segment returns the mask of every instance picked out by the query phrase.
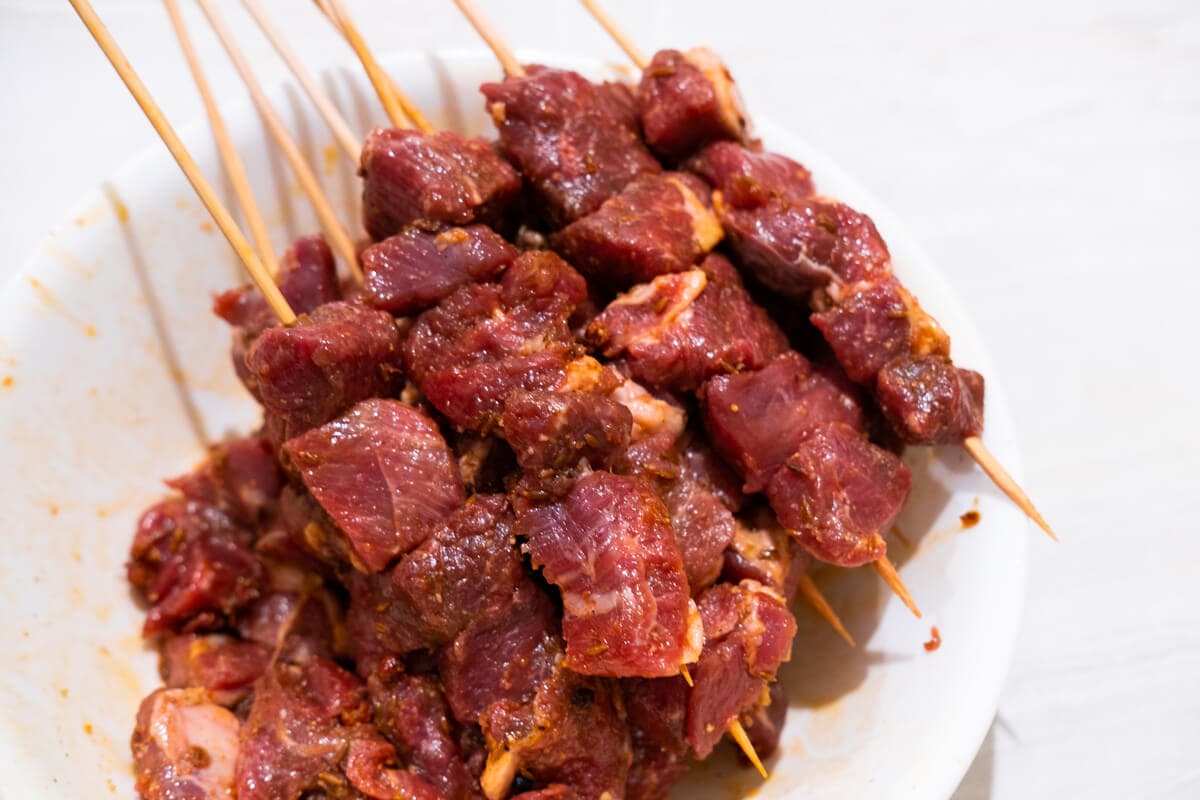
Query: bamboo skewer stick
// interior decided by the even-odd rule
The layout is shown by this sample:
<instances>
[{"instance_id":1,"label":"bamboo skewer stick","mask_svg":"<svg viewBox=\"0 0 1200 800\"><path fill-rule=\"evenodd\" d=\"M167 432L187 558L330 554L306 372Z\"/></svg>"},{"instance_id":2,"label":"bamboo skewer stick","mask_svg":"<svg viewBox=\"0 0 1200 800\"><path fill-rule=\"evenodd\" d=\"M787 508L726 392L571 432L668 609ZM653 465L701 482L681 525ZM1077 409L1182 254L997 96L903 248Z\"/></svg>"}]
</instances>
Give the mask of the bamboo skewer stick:
<instances>
[{"instance_id":1,"label":"bamboo skewer stick","mask_svg":"<svg viewBox=\"0 0 1200 800\"><path fill-rule=\"evenodd\" d=\"M505 74L510 77L520 77L525 75L525 70L511 49L500 35L486 19L474 4L473 0L453 0L458 8L493 52L500 63Z\"/></svg>"},{"instance_id":2,"label":"bamboo skewer stick","mask_svg":"<svg viewBox=\"0 0 1200 800\"><path fill-rule=\"evenodd\" d=\"M907 588L901 579L894 565L886 555L874 562L875 568L885 582L917 618L921 619L922 615Z\"/></svg>"},{"instance_id":3,"label":"bamboo skewer stick","mask_svg":"<svg viewBox=\"0 0 1200 800\"><path fill-rule=\"evenodd\" d=\"M769 774L758 755L747 733L739 720L735 718L728 726L728 732L741 749L764 780L769 779Z\"/></svg>"},{"instance_id":4,"label":"bamboo skewer stick","mask_svg":"<svg viewBox=\"0 0 1200 800\"><path fill-rule=\"evenodd\" d=\"M1022 489L987 449L979 437L967 437L963 442L963 446L975 461L999 489L1003 492L1019 507L1052 539L1057 542L1059 539Z\"/></svg>"},{"instance_id":5,"label":"bamboo skewer stick","mask_svg":"<svg viewBox=\"0 0 1200 800\"><path fill-rule=\"evenodd\" d=\"M609 14L602 8L597 0L580 0L584 6L593 17L626 54L639 70L644 70L649 63L644 53L640 50L629 36L620 28Z\"/></svg>"},{"instance_id":6,"label":"bamboo skewer stick","mask_svg":"<svg viewBox=\"0 0 1200 800\"><path fill-rule=\"evenodd\" d=\"M290 48L279 30L266 15L256 0L242 0L243 5L255 20L261 30L301 85L329 127L342 150L357 164L361 150L360 141L326 93L320 87L301 61Z\"/></svg>"},{"instance_id":7,"label":"bamboo skewer stick","mask_svg":"<svg viewBox=\"0 0 1200 800\"><path fill-rule=\"evenodd\" d=\"M827 623L852 647L856 646L855 641L845 627L836 613L821 592L809 574L805 574L801 577L798 587L798 591Z\"/></svg>"},{"instance_id":8,"label":"bamboo skewer stick","mask_svg":"<svg viewBox=\"0 0 1200 800\"><path fill-rule=\"evenodd\" d=\"M254 198L243 163L234 145L211 91L176 0L164 0L164 4L195 82L205 108L221 159L245 217L260 258L267 269L274 275L278 270L278 264L263 216Z\"/></svg>"},{"instance_id":9,"label":"bamboo skewer stick","mask_svg":"<svg viewBox=\"0 0 1200 800\"><path fill-rule=\"evenodd\" d=\"M284 325L292 325L296 320L296 316L255 251L201 172L198 166L103 23L87 0L69 0L85 26L116 71L180 167L227 240L245 266L247 271L272 310Z\"/></svg>"},{"instance_id":10,"label":"bamboo skewer stick","mask_svg":"<svg viewBox=\"0 0 1200 800\"><path fill-rule=\"evenodd\" d=\"M355 52L379 98L392 125L398 128L412 127L413 123L405 113L393 91L389 80L369 49L359 31L348 18L343 7L334 0L316 0L318 7L338 29Z\"/></svg>"},{"instance_id":11,"label":"bamboo skewer stick","mask_svg":"<svg viewBox=\"0 0 1200 800\"><path fill-rule=\"evenodd\" d=\"M347 230L338 219L331 203L325 195L314 172L309 166L258 82L252 69L210 0L197 0L244 82L272 137L289 163L303 190L313 206L332 247L347 264L355 280L362 282L362 274L354 244Z\"/></svg>"}]
</instances>

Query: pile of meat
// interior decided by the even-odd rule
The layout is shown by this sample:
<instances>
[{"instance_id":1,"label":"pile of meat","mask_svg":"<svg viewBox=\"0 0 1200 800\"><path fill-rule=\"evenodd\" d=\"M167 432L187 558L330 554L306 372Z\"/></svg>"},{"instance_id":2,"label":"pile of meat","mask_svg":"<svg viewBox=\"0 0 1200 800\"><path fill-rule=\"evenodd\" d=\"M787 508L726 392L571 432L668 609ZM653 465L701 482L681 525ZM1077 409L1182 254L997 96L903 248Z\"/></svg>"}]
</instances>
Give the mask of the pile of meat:
<instances>
[{"instance_id":1,"label":"pile of meat","mask_svg":"<svg viewBox=\"0 0 1200 800\"><path fill-rule=\"evenodd\" d=\"M362 155L366 228L374 239L361 253L365 282L345 284L320 236L295 241L275 278L300 321L282 328L257 293L245 287L219 296L215 311L232 325L234 368L264 412L258 432L218 444L192 473L168 482L175 493L142 514L132 546L128 578L148 609L143 632L160 646L164 684L141 705L132 742L138 790L147 799L485 798L651 800L664 797L692 760L706 758L731 725L741 724L764 759L776 749L788 700L774 676L793 648L792 596L813 559L853 567L882 557L886 529L906 500L911 478L896 454L902 443L950 442L978 432L982 422L982 379L950 362L948 339L893 276L886 246L867 216L815 193L806 169L750 140L727 74L710 53L657 53L636 90L544 66L482 88L500 141L400 130L372 131Z\"/></svg>"}]
</instances>

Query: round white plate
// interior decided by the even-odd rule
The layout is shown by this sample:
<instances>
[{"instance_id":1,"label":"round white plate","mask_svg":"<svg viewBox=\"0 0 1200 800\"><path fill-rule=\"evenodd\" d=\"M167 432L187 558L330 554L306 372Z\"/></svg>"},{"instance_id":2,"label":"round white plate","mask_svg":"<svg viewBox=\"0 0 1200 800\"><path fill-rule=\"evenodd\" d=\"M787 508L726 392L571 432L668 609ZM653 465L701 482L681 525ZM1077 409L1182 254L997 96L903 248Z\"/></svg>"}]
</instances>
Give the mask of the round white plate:
<instances>
[{"instance_id":1,"label":"round white plate","mask_svg":"<svg viewBox=\"0 0 1200 800\"><path fill-rule=\"evenodd\" d=\"M124 582L123 564L138 513L165 492L159 479L186 471L201 455L204 441L255 426L258 412L233 376L227 354L229 330L209 312L212 293L243 281L232 255L164 149L154 148L119 171L44 243L0 298L0 506L4 520L0 572L0 768L6 797L75 800L82 797L133 796L128 741L139 699L157 685L155 658L138 637L142 614ZM694 770L677 797L726 799L757 788L757 798L945 798L953 792L987 730L1012 653L1023 601L1028 524L958 449L911 449L906 459L915 472L912 499L897 525L911 545L892 539L890 551L926 617L918 621L888 592L872 570L825 570L816 578L860 644L852 651L802 604L793 661L782 671L792 702L785 738L765 786L727 753ZM1017 477L1021 471L1001 385L969 319L935 269L892 214L818 151L759 117L758 131L769 147L797 158L813 170L820 190L871 213L891 246L897 273L953 335L956 359L988 376L986 443ZM397 80L440 125L470 132L490 131L476 86L499 75L495 62L481 51L399 55L388 62ZM248 107L228 108L228 119L280 251L296 236L318 230L314 217ZM357 219L358 181L315 112L292 87L274 93L345 219ZM358 70L345 67L325 72L325 82L362 131L383 117ZM184 136L208 176L221 175L206 127L195 125ZM610 75L605 63L545 54L530 59ZM982 516L977 526L963 532L958 517L973 508ZM935 653L923 649L935 624L943 643Z\"/></svg>"}]
</instances>

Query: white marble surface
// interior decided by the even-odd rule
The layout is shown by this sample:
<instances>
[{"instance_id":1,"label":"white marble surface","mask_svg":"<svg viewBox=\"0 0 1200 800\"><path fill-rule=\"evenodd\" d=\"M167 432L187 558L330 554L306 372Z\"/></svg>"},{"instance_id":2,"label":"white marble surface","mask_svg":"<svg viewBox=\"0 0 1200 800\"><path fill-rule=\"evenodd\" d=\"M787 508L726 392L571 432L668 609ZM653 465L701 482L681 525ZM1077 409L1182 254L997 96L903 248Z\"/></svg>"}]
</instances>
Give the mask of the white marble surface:
<instances>
[{"instance_id":1,"label":"white marble surface","mask_svg":"<svg viewBox=\"0 0 1200 800\"><path fill-rule=\"evenodd\" d=\"M1200 797L1200 459L1200 426L1193 421L1200 381L1193 360L1200 343L1200 7L1192 0L1053 0L785 3L766 0L669 2L610 0L611 9L646 47L707 42L731 62L749 102L835 156L898 212L941 265L989 341L1022 433L1027 484L1064 543L1034 542L1025 626L996 723L956 798ZM0 276L6 277L89 188L155 139L65 2L0 0L0 238L9 248ZM197 120L201 111L156 0L96 0L99 9L173 120ZM517 45L618 55L572 1L481 0ZM377 49L477 44L448 2L350 2ZM303 0L267 0L311 62L344 61L348 55ZM241 91L209 36L200 44L221 97L233 101ZM244 40L268 81L283 74L263 41L250 34Z\"/></svg>"}]
</instances>

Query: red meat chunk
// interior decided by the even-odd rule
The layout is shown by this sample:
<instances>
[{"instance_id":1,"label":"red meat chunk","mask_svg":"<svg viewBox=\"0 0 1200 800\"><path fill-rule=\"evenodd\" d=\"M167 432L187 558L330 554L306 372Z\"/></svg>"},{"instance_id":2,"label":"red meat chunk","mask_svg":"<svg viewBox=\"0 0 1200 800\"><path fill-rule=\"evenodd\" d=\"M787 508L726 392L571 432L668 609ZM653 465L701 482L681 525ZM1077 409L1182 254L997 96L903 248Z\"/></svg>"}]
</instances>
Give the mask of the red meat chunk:
<instances>
[{"instance_id":1,"label":"red meat chunk","mask_svg":"<svg viewBox=\"0 0 1200 800\"><path fill-rule=\"evenodd\" d=\"M466 798L475 796L474 779L468 772L449 715L449 711L437 679L431 676L406 674L398 659L388 659L369 676L367 686L376 726L415 773L448 798Z\"/></svg>"},{"instance_id":2,"label":"red meat chunk","mask_svg":"<svg viewBox=\"0 0 1200 800\"><path fill-rule=\"evenodd\" d=\"M269 648L256 642L249 642L218 634L202 635L190 634L168 637L161 651L160 670L165 686L172 689L200 688L209 692L213 702L232 708L248 695L252 685L266 670L272 652Z\"/></svg>"},{"instance_id":3,"label":"red meat chunk","mask_svg":"<svg viewBox=\"0 0 1200 800\"><path fill-rule=\"evenodd\" d=\"M341 604L327 588L318 584L314 586L315 576L297 573L300 578L295 586L275 587L246 609L238 619L237 630L242 637L278 653L277 659L289 662L302 662L317 658L331 659L344 655L345 643L344 613Z\"/></svg>"},{"instance_id":4,"label":"red meat chunk","mask_svg":"<svg viewBox=\"0 0 1200 800\"><path fill-rule=\"evenodd\" d=\"M688 744L685 738L688 688L681 676L670 678L648 679L625 679L621 680L634 757L630 768L625 794L626 800L664 800L672 787L688 769Z\"/></svg>"},{"instance_id":5,"label":"red meat chunk","mask_svg":"<svg viewBox=\"0 0 1200 800\"><path fill-rule=\"evenodd\" d=\"M735 513L741 510L746 501L740 481L703 435L698 433L688 436L681 447L680 454L681 477L698 483L719 499L726 508Z\"/></svg>"},{"instance_id":6,"label":"red meat chunk","mask_svg":"<svg viewBox=\"0 0 1200 800\"><path fill-rule=\"evenodd\" d=\"M285 253L274 279L291 308L298 314L310 313L319 306L341 298L335 262L330 249L321 235L298 238ZM254 339L266 328L279 323L259 291L251 285L220 293L214 300L214 313L234 327L231 355L235 371L252 395L258 398L254 379L245 362L245 355Z\"/></svg>"},{"instance_id":7,"label":"red meat chunk","mask_svg":"<svg viewBox=\"0 0 1200 800\"><path fill-rule=\"evenodd\" d=\"M957 367L946 357L903 355L886 364L876 377L876 396L881 409L895 430L906 443L923 445L960 443L965 437L981 435L983 426L984 379L979 373Z\"/></svg>"},{"instance_id":8,"label":"red meat chunk","mask_svg":"<svg viewBox=\"0 0 1200 800\"><path fill-rule=\"evenodd\" d=\"M561 589L564 608L563 634L567 645L567 667L583 674L652 677L674 675L695 657L697 621L670 518L660 499L639 479L598 471L581 478L563 501L532 508L518 516L518 531L526 540L526 549L545 577Z\"/></svg>"},{"instance_id":9,"label":"red meat chunk","mask_svg":"<svg viewBox=\"0 0 1200 800\"><path fill-rule=\"evenodd\" d=\"M660 171L659 163L640 140L633 97L629 89L618 84L594 84L575 72L538 66L529 67L524 76L506 78L502 83L484 83L481 90L498 133L500 148L524 175L538 211L553 228L559 228L596 210L606 200L617 193L637 175Z\"/></svg>"},{"instance_id":10,"label":"red meat chunk","mask_svg":"<svg viewBox=\"0 0 1200 800\"><path fill-rule=\"evenodd\" d=\"M370 726L360 726L348 740L346 754L341 766L350 787L337 786L334 793L328 793L323 796L360 798L365 797L374 800L445 800L445 795L413 770L396 768L397 752L395 747ZM351 786L357 793L350 792Z\"/></svg>"},{"instance_id":11,"label":"red meat chunk","mask_svg":"<svg viewBox=\"0 0 1200 800\"><path fill-rule=\"evenodd\" d=\"M675 50L659 50L643 71L638 90L642 126L647 144L660 156L678 159L690 154L709 142L726 139L740 141L745 137L745 114L731 76L719 58L705 48L695 48L685 53Z\"/></svg>"},{"instance_id":12,"label":"red meat chunk","mask_svg":"<svg viewBox=\"0 0 1200 800\"><path fill-rule=\"evenodd\" d=\"M702 594L699 603L705 634L705 644L699 660L692 670L694 685L688 696L686 736L697 756L703 758L708 756L731 722L743 712L756 706L766 684L774 680L778 666L790 658L791 646L796 630L796 623L782 597L751 580L738 584L718 584Z\"/></svg>"},{"instance_id":13,"label":"red meat chunk","mask_svg":"<svg viewBox=\"0 0 1200 800\"><path fill-rule=\"evenodd\" d=\"M393 394L401 381L401 338L390 314L336 301L322 305L290 327L275 327L265 330L252 344L246 356L246 363L253 377L261 401L268 414L274 417L282 440L327 422L360 400Z\"/></svg>"},{"instance_id":14,"label":"red meat chunk","mask_svg":"<svg viewBox=\"0 0 1200 800\"><path fill-rule=\"evenodd\" d=\"M723 235L721 224L711 209L707 187L695 176L682 173L644 174L634 179L619 193L606 200L597 210L573 222L551 238L554 248L587 276L613 288L625 288L661 275L690 269L719 242Z\"/></svg>"},{"instance_id":15,"label":"red meat chunk","mask_svg":"<svg viewBox=\"0 0 1200 800\"><path fill-rule=\"evenodd\" d=\"M438 371L422 385L426 398L459 429L490 433L499 425L507 398L515 391L549 391L560 387L566 378L568 357L573 351L562 345L554 344L545 350L527 355L516 355Z\"/></svg>"},{"instance_id":16,"label":"red meat chunk","mask_svg":"<svg viewBox=\"0 0 1200 800\"><path fill-rule=\"evenodd\" d=\"M504 703L494 704L483 717L482 725L492 757L492 767L484 773L484 789L491 783L489 772L510 779L518 771L538 784L560 783L570 787L583 800L623 796L632 757L629 731L624 718L619 684L615 681L586 677L560 667L555 669L539 687L532 701L519 705Z\"/></svg>"},{"instance_id":17,"label":"red meat chunk","mask_svg":"<svg viewBox=\"0 0 1200 800\"><path fill-rule=\"evenodd\" d=\"M438 637L435 631L421 619L411 605L397 596L391 573L382 573L370 575L354 572L346 577L349 600L346 616L346 627L349 651L360 675L369 675L381 661L390 655L403 654L433 646Z\"/></svg>"},{"instance_id":18,"label":"red meat chunk","mask_svg":"<svg viewBox=\"0 0 1200 800\"><path fill-rule=\"evenodd\" d=\"M504 438L512 448L521 467L534 473L563 471L572 467L582 458L595 468L606 468L615 465L628 447L632 426L632 416L626 407L606 397L590 393L516 390L507 397L501 424Z\"/></svg>"},{"instance_id":19,"label":"red meat chunk","mask_svg":"<svg viewBox=\"0 0 1200 800\"><path fill-rule=\"evenodd\" d=\"M712 378L704 387L701 406L712 444L744 478L746 492L758 492L791 455L813 425L836 420L858 429L863 426L863 416L853 388L839 381L828 371L814 365L795 351L787 351L761 370Z\"/></svg>"},{"instance_id":20,"label":"red meat chunk","mask_svg":"<svg viewBox=\"0 0 1200 800\"><path fill-rule=\"evenodd\" d=\"M437 232L411 227L365 249L361 256L364 278L364 300L370 306L397 314L412 314L433 306L464 284L496 278L517 256L517 250L484 224L464 227L453 227Z\"/></svg>"},{"instance_id":21,"label":"red meat chunk","mask_svg":"<svg viewBox=\"0 0 1200 800\"><path fill-rule=\"evenodd\" d=\"M477 724L486 710L495 705L518 705L529 702L554 669L561 653L561 643L558 638L559 620L556 611L545 591L527 580L519 584L509 603L491 615L478 617L439 653L439 671L443 680L446 699L456 720L465 725Z\"/></svg>"},{"instance_id":22,"label":"red meat chunk","mask_svg":"<svg viewBox=\"0 0 1200 800\"><path fill-rule=\"evenodd\" d=\"M354 676L328 661L314 660L302 665L275 664L255 685L253 702L241 730L241 741L236 764L236 797L240 800L299 800L308 790L348 788L339 766L358 727L370 719L370 709L363 686Z\"/></svg>"},{"instance_id":23,"label":"red meat chunk","mask_svg":"<svg viewBox=\"0 0 1200 800\"><path fill-rule=\"evenodd\" d=\"M766 489L767 496L781 523L794 533L806 549L820 560L846 567L858 566L878 559L886 552L886 545L881 533L897 516L907 498L911 484L911 473L897 456L870 443L863 434L842 423L833 422L809 428L796 450L768 483Z\"/></svg>"},{"instance_id":24,"label":"red meat chunk","mask_svg":"<svg viewBox=\"0 0 1200 800\"><path fill-rule=\"evenodd\" d=\"M187 498L215 506L244 525L253 526L268 519L274 514L283 484L283 477L275 460L274 450L269 440L261 436L252 435L230 439L212 446L203 462L193 471L183 476L166 481L168 485L178 490Z\"/></svg>"},{"instance_id":25,"label":"red meat chunk","mask_svg":"<svg viewBox=\"0 0 1200 800\"><path fill-rule=\"evenodd\" d=\"M770 507L758 506L736 520L734 537L725 553L721 579L732 584L744 580L753 580L778 592L789 604L794 597L801 579L813 563L813 559L779 522Z\"/></svg>"},{"instance_id":26,"label":"red meat chunk","mask_svg":"<svg viewBox=\"0 0 1200 800\"><path fill-rule=\"evenodd\" d=\"M378 399L362 401L340 418L286 442L282 450L301 477L306 487L347 537L353 563L365 571L376 572L426 539L435 524L465 501L465 494L452 456L436 425L419 411L397 401Z\"/></svg>"},{"instance_id":27,"label":"red meat chunk","mask_svg":"<svg viewBox=\"0 0 1200 800\"><path fill-rule=\"evenodd\" d=\"M713 255L706 260L705 268L661 277L633 289L613 302L588 327L588 339L609 358L622 355L633 377L647 386L692 392L712 375L760 368L788 347L785 336L762 309L753 302L724 257Z\"/></svg>"},{"instance_id":28,"label":"red meat chunk","mask_svg":"<svg viewBox=\"0 0 1200 800\"><path fill-rule=\"evenodd\" d=\"M761 208L774 199L789 204L803 201L813 194L811 174L804 166L782 155L755 151L733 142L717 142L707 147L687 162L687 168L704 178L721 193L723 201L729 208L743 210Z\"/></svg>"},{"instance_id":29,"label":"red meat chunk","mask_svg":"<svg viewBox=\"0 0 1200 800\"><path fill-rule=\"evenodd\" d=\"M448 130L430 134L414 130L375 129L368 135L361 154L361 168L364 179L364 225L370 237L380 240L392 235L412 223L464 225L476 222L497 225L505 221L509 210L520 194L521 180L510 165L483 138L467 138Z\"/></svg>"},{"instance_id":30,"label":"red meat chunk","mask_svg":"<svg viewBox=\"0 0 1200 800\"><path fill-rule=\"evenodd\" d=\"M734 517L719 498L698 482L682 477L663 494L663 499L671 518L689 587L693 594L715 582L719 576L724 564L724 554L734 537Z\"/></svg>"},{"instance_id":31,"label":"red meat chunk","mask_svg":"<svg viewBox=\"0 0 1200 800\"><path fill-rule=\"evenodd\" d=\"M139 709L131 743L136 780L135 789L143 800L200 800L234 796L235 764L239 747L239 722L232 712L210 701L205 689L159 689L144 699Z\"/></svg>"},{"instance_id":32,"label":"red meat chunk","mask_svg":"<svg viewBox=\"0 0 1200 800\"><path fill-rule=\"evenodd\" d=\"M264 576L263 566L249 548L250 534L213 506L181 498L171 498L153 506L140 517L127 568L128 579L150 605L143 629L145 636L169 630L186 632L222 627L233 613L259 597Z\"/></svg>"},{"instance_id":33,"label":"red meat chunk","mask_svg":"<svg viewBox=\"0 0 1200 800\"><path fill-rule=\"evenodd\" d=\"M873 384L880 369L891 360L909 351L912 338L912 330L902 289L894 279L888 279L849 294L830 309L812 314L811 321L820 331L832 349L839 363L853 381L868 385Z\"/></svg>"}]
</instances>

